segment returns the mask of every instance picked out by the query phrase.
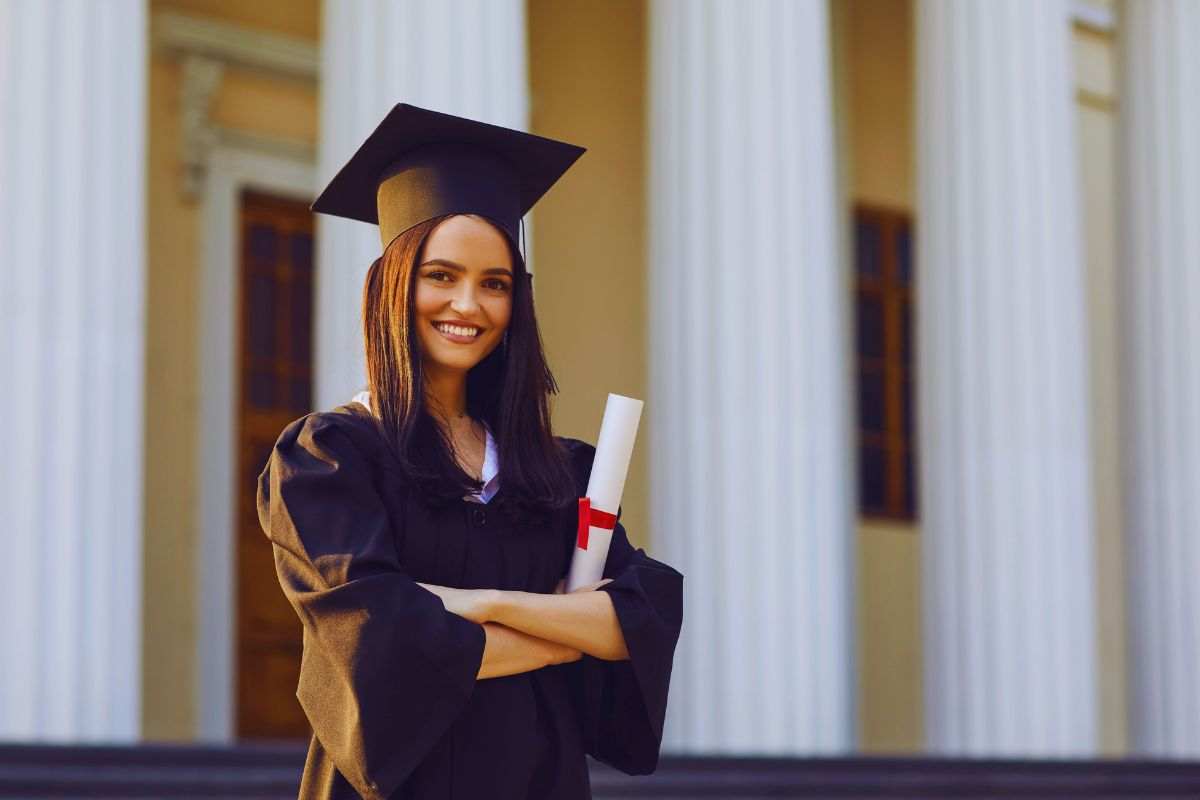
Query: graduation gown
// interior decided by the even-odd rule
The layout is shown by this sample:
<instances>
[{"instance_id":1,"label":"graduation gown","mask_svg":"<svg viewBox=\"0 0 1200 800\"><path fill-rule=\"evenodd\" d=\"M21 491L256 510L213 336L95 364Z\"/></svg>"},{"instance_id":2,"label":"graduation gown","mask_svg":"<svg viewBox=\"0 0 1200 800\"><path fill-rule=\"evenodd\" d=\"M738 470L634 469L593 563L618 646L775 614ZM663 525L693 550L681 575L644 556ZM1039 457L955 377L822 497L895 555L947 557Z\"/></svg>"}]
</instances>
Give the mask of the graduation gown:
<instances>
[{"instance_id":1,"label":"graduation gown","mask_svg":"<svg viewBox=\"0 0 1200 800\"><path fill-rule=\"evenodd\" d=\"M658 761L673 655L682 622L682 574L631 545L618 518L604 575L615 580L599 589L610 594L631 658L609 662L585 654L581 660L514 675L477 680L485 643L483 626L447 611L439 597L416 583L550 593L567 571L575 537L575 507L554 516L551 525L511 522L494 508L465 500L436 508L406 489L405 481L364 407L353 403L302 417L283 429L257 482L259 521L273 548L278 583L303 624L303 655L296 695L313 729L300 786L300 798L579 798L591 798L585 753L628 774L650 774ZM579 440L559 438L569 451L579 496L585 493L595 447Z\"/></svg>"}]
</instances>

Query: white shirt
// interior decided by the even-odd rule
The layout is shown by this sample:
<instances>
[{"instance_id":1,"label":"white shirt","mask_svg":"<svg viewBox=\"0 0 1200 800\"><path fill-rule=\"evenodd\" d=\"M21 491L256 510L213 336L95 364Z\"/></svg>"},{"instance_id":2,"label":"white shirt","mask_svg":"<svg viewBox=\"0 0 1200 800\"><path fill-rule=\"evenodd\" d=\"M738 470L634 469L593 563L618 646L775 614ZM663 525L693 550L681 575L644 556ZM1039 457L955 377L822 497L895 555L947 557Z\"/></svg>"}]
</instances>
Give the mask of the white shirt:
<instances>
[{"instance_id":1,"label":"white shirt","mask_svg":"<svg viewBox=\"0 0 1200 800\"><path fill-rule=\"evenodd\" d=\"M486 440L485 445L485 454L481 477L483 484L481 491L464 495L463 500L486 504L496 493L498 489L498 459L496 445L489 427L484 423ZM352 402L358 402L371 411L369 391L363 390L353 397Z\"/></svg>"}]
</instances>

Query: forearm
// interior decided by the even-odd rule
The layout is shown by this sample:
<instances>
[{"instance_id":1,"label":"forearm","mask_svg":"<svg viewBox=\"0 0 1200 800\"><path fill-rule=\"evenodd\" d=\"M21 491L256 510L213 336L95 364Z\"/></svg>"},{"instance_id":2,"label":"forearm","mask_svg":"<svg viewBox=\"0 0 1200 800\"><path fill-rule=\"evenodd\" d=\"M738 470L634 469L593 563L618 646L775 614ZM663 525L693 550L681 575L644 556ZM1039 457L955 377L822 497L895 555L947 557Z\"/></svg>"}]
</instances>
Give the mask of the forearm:
<instances>
[{"instance_id":1,"label":"forearm","mask_svg":"<svg viewBox=\"0 0 1200 800\"><path fill-rule=\"evenodd\" d=\"M519 631L496 622L484 622L483 626L486 638L482 662L477 676L478 680L517 674L539 669L545 666L577 660L580 656L578 650Z\"/></svg>"},{"instance_id":2,"label":"forearm","mask_svg":"<svg viewBox=\"0 0 1200 800\"><path fill-rule=\"evenodd\" d=\"M564 645L604 660L624 660L630 658L611 598L606 591L584 591L562 594L545 594L515 591L499 591L493 604L490 618L504 625L535 637Z\"/></svg>"}]
</instances>

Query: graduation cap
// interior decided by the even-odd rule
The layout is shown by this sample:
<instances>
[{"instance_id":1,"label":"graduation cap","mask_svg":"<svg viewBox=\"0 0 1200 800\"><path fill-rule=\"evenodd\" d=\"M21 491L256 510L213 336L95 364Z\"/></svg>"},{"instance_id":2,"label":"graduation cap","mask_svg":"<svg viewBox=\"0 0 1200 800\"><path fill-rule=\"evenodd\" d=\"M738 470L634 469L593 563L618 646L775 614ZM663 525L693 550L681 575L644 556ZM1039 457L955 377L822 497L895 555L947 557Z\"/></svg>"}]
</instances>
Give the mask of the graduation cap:
<instances>
[{"instance_id":1,"label":"graduation cap","mask_svg":"<svg viewBox=\"0 0 1200 800\"><path fill-rule=\"evenodd\" d=\"M398 235L420 222L448 213L474 213L489 218L518 246L518 227L524 215L587 149L582 147L504 127L400 103L396 104L312 204L311 211L378 224L384 249Z\"/></svg>"}]
</instances>

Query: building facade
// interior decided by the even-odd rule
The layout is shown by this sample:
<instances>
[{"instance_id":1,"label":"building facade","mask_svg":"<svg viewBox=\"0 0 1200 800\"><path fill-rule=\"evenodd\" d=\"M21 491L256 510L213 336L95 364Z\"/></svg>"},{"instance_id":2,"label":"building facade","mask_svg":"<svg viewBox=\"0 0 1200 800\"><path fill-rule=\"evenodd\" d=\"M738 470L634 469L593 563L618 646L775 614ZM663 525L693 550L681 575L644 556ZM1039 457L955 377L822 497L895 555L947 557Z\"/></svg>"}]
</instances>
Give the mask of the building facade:
<instances>
[{"instance_id":1,"label":"building facade","mask_svg":"<svg viewBox=\"0 0 1200 800\"><path fill-rule=\"evenodd\" d=\"M1009 756L1200 755L1200 594L1192 577L1200 566L1200 322L1200 94L1197 89L1200 1L878 0L684 0L295 3L167 0L107 4L0 2L0 204L0 415L16 421L0 481L16 580L3 583L10 649L0 676L0 737L22 740L212 740L293 734L305 724L294 699L300 628L280 594L253 508L253 478L281 426L305 412L347 402L363 383L359 323L362 281L379 244L368 226L310 216L306 204L392 103L407 101L585 144L589 151L526 221L540 327L561 391L553 407L557 432L594 442L608 391L648 401L623 505L630 538L687 575L686 607L663 746L667 752L786 755L905 752Z\"/></svg>"}]
</instances>

